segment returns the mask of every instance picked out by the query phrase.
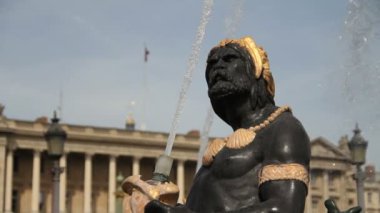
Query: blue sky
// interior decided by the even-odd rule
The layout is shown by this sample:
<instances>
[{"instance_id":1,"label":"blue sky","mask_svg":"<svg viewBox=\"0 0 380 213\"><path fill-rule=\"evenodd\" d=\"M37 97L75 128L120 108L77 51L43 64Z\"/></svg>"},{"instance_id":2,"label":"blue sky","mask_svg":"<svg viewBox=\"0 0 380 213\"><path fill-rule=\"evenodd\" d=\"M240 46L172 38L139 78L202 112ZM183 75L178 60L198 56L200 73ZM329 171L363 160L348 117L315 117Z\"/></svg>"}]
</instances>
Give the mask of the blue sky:
<instances>
[{"instance_id":1,"label":"blue sky","mask_svg":"<svg viewBox=\"0 0 380 213\"><path fill-rule=\"evenodd\" d=\"M202 11L202 1L185 0L139 1L112 0L108 1L80 1L68 0L63 2L43 0L30 2L5 0L0 2L0 102L6 105L5 115L10 118L33 120L41 115L50 116L60 103L60 91L63 91L63 123L123 128L128 113L132 112L139 126L144 122L148 130L168 132L172 122L183 78ZM379 102L376 97L378 90L375 79L380 79L379 69L367 69L359 67L360 81L346 80L349 72L345 66L349 61L349 34L345 21L348 16L349 1L339 0L298 0L276 1L240 0L236 1L218 0L214 4L202 46L199 62L194 74L184 110L179 123L179 133L185 133L192 129L202 129L209 105L204 77L205 62L208 51L222 39L231 36L239 37L250 35L267 50L276 84L276 105L292 105L294 114L304 125L311 139L322 136L335 144L343 134L351 137L355 122L359 122L364 137L369 141L368 162L379 166L380 158L375 152L380 149ZM215 117L210 136L228 136L232 130L219 119ZM379 35L368 38L368 56L380 55ZM150 52L148 64L143 62L144 43ZM366 55L367 65L375 66L379 64L375 56L373 60ZM242 5L239 20L234 19L237 5ZM232 19L236 31L231 33L231 27L227 28ZM128 107L132 101L136 103L133 107ZM146 85L143 81L146 72Z\"/></svg>"}]
</instances>

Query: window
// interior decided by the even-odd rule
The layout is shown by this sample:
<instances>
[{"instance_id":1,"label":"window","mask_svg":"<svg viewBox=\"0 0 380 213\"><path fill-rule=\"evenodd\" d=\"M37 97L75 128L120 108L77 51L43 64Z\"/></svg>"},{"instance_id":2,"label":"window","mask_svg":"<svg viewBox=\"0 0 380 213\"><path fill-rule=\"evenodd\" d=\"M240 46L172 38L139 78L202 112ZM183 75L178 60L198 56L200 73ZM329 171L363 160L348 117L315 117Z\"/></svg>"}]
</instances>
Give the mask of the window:
<instances>
[{"instance_id":1,"label":"window","mask_svg":"<svg viewBox=\"0 0 380 213\"><path fill-rule=\"evenodd\" d=\"M311 170L310 175L310 182L312 186L316 186L317 184L317 178L318 174L315 170Z\"/></svg>"},{"instance_id":2,"label":"window","mask_svg":"<svg viewBox=\"0 0 380 213\"><path fill-rule=\"evenodd\" d=\"M72 204L71 200L72 196L71 191L70 193L69 189L67 189L68 191L66 193L66 212L71 213L72 211Z\"/></svg>"},{"instance_id":3,"label":"window","mask_svg":"<svg viewBox=\"0 0 380 213\"><path fill-rule=\"evenodd\" d=\"M348 205L351 206L354 204L354 200L353 199L349 199L348 201Z\"/></svg>"},{"instance_id":4,"label":"window","mask_svg":"<svg viewBox=\"0 0 380 213\"><path fill-rule=\"evenodd\" d=\"M330 189L330 190L335 191L337 190L339 183L340 173L336 171L330 171L332 172L328 172L328 185Z\"/></svg>"},{"instance_id":5,"label":"window","mask_svg":"<svg viewBox=\"0 0 380 213\"><path fill-rule=\"evenodd\" d=\"M45 212L46 211L45 208L45 202L46 196L44 192L40 192L39 197L39 209L41 212Z\"/></svg>"},{"instance_id":6,"label":"window","mask_svg":"<svg viewBox=\"0 0 380 213\"><path fill-rule=\"evenodd\" d=\"M41 158L40 163L40 174L44 174L45 170L45 158L41 157L40 160Z\"/></svg>"},{"instance_id":7,"label":"window","mask_svg":"<svg viewBox=\"0 0 380 213\"><path fill-rule=\"evenodd\" d=\"M334 187L334 174L331 172L329 172L328 177L328 186L330 187Z\"/></svg>"},{"instance_id":8,"label":"window","mask_svg":"<svg viewBox=\"0 0 380 213\"><path fill-rule=\"evenodd\" d=\"M367 196L368 203L372 203L372 194L373 193L369 192L368 191Z\"/></svg>"},{"instance_id":9,"label":"window","mask_svg":"<svg viewBox=\"0 0 380 213\"><path fill-rule=\"evenodd\" d=\"M13 173L17 173L19 170L19 156L15 155L13 157Z\"/></svg>"},{"instance_id":10,"label":"window","mask_svg":"<svg viewBox=\"0 0 380 213\"><path fill-rule=\"evenodd\" d=\"M312 200L312 213L319 213L318 209L319 207L319 200L321 200L317 197L313 197Z\"/></svg>"},{"instance_id":11,"label":"window","mask_svg":"<svg viewBox=\"0 0 380 213\"><path fill-rule=\"evenodd\" d=\"M13 190L12 193L12 208L13 212L19 212L19 207L18 202L19 198L19 194L17 190Z\"/></svg>"}]
</instances>

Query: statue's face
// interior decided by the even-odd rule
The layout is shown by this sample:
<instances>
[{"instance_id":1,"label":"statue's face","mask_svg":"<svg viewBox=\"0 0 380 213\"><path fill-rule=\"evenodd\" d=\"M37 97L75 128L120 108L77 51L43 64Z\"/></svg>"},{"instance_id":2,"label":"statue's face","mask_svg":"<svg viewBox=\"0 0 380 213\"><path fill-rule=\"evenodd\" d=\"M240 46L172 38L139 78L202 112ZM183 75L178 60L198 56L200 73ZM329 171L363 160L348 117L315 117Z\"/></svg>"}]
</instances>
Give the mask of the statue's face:
<instances>
[{"instance_id":1,"label":"statue's face","mask_svg":"<svg viewBox=\"0 0 380 213\"><path fill-rule=\"evenodd\" d=\"M250 92L251 83L248 75L247 68L247 62L242 58L240 53L236 49L229 47L221 47L211 52L207 61L206 78L209 90L208 93L210 98L216 100L233 95L241 94Z\"/></svg>"}]
</instances>

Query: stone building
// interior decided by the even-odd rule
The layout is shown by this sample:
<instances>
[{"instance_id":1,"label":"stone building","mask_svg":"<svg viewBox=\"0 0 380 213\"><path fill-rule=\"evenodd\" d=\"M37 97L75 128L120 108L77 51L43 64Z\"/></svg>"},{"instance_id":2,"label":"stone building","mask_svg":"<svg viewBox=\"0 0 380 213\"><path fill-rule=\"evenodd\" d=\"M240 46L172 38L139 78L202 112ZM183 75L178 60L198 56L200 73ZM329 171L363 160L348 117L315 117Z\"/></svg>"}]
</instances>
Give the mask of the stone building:
<instances>
[{"instance_id":1,"label":"stone building","mask_svg":"<svg viewBox=\"0 0 380 213\"><path fill-rule=\"evenodd\" d=\"M356 205L357 203L356 183L353 178L355 171L355 169L350 162L350 156L348 148L348 136L345 136L340 139L338 147L322 137L317 138L311 141L311 151L310 176L309 193L305 212L317 213L321 212L325 212L324 201L329 198L334 199L338 205L340 209L347 209ZM366 213L380 213L380 177L378 173L376 173L374 166L365 166L366 174L367 178L364 184L365 192L365 201Z\"/></svg>"},{"instance_id":2,"label":"stone building","mask_svg":"<svg viewBox=\"0 0 380 213\"><path fill-rule=\"evenodd\" d=\"M61 175L60 190L60 211L70 213L115 213L116 200L115 191L117 186L116 181L116 174L121 173L124 177L136 174L141 174L143 179L149 179L152 175L156 158L163 153L168 135L167 133L133 130L133 120L128 119L127 129L108 128L67 124L62 124L63 129L69 134L65 146L65 153L59 164L66 169ZM8 119L0 113L0 212L20 212L24 213L51 212L52 188L52 178L50 172L51 164L46 153L46 142L43 137L48 125L48 119L40 118L35 121ZM346 147L347 137L343 138L338 147L321 137L311 141L312 155L310 188L305 211L311 213L318 212L325 212L323 202L326 198L334 198L342 210L356 204L355 184L351 177L354 171L351 166ZM174 162L171 174L171 180L177 184L181 190L180 200L185 199L195 172L199 143L199 135L192 130L191 134L177 135L172 155ZM379 180L373 167L368 169L368 173L373 175L368 180L365 186L366 194L367 213L380 212Z\"/></svg>"}]
</instances>

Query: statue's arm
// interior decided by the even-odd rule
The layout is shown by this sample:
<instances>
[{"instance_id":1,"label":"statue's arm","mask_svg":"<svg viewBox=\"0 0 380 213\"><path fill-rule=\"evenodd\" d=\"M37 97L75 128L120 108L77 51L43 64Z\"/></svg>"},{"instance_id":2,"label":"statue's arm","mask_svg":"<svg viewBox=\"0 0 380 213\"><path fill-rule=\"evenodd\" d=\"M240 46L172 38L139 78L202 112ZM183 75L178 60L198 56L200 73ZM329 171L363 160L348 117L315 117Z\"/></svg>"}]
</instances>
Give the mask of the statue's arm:
<instances>
[{"instance_id":1,"label":"statue's arm","mask_svg":"<svg viewBox=\"0 0 380 213\"><path fill-rule=\"evenodd\" d=\"M235 212L267 213L271 212L292 213L304 213L305 199L307 195L307 186L309 177L310 143L308 137L300 122L289 114L278 122L275 127L270 130L269 135L273 136L266 146L264 156L263 166L259 176L260 181L259 190L259 194L261 202Z\"/></svg>"}]
</instances>

